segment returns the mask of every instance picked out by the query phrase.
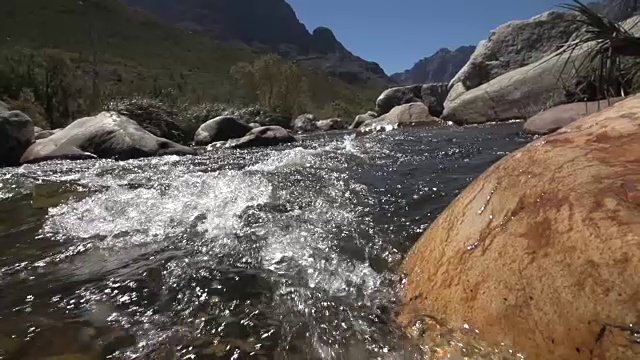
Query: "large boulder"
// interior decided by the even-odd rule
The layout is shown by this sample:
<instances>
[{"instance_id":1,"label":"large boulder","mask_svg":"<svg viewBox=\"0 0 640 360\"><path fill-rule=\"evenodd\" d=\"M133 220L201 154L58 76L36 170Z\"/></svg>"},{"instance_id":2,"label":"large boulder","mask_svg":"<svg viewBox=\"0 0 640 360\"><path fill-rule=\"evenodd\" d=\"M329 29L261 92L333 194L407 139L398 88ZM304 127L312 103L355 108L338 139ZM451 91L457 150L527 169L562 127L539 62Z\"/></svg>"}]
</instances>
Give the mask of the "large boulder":
<instances>
[{"instance_id":1,"label":"large boulder","mask_svg":"<svg viewBox=\"0 0 640 360\"><path fill-rule=\"evenodd\" d=\"M574 84L580 76L574 71L584 63L587 51L596 44L586 43L572 51L554 53L536 62L509 72L453 98L452 93L455 89L449 94L442 119L460 124L475 124L496 121L502 121L516 119L527 119L546 109L565 103L567 93L566 84ZM640 35L640 17L634 17L620 24L633 34Z\"/></svg>"},{"instance_id":2,"label":"large boulder","mask_svg":"<svg viewBox=\"0 0 640 360\"><path fill-rule=\"evenodd\" d=\"M39 131L36 130L35 133L35 140L38 140L45 139L53 135L62 130L63 129L45 130L39 129Z\"/></svg>"},{"instance_id":3,"label":"large boulder","mask_svg":"<svg viewBox=\"0 0 640 360\"><path fill-rule=\"evenodd\" d=\"M251 130L246 136L238 139L229 140L226 147L239 149L242 148L261 147L274 146L288 143L297 142L296 138L291 135L289 131L281 127L275 126L265 126L267 127L262 127Z\"/></svg>"},{"instance_id":4,"label":"large boulder","mask_svg":"<svg viewBox=\"0 0 640 360\"><path fill-rule=\"evenodd\" d=\"M528 20L508 22L491 32L488 39L480 42L470 59L449 84L451 91L447 104L465 92L478 87L508 72L536 62L555 52L570 40L583 26L576 21L577 15L573 13L560 11L550 11Z\"/></svg>"},{"instance_id":5,"label":"large boulder","mask_svg":"<svg viewBox=\"0 0 640 360\"><path fill-rule=\"evenodd\" d=\"M0 111L0 166L12 166L19 165L21 156L34 141L34 126L32 120L26 115L19 111Z\"/></svg>"},{"instance_id":6,"label":"large boulder","mask_svg":"<svg viewBox=\"0 0 640 360\"><path fill-rule=\"evenodd\" d=\"M467 324L477 329L481 337L496 344L503 343L532 359L640 359L640 345L637 340L637 325L640 318L640 134L640 97L634 97L605 110L574 122L556 133L542 138L499 161L470 185L431 225L406 257L401 270L407 275L404 299L399 320L409 328L425 314L445 319L454 327Z\"/></svg>"},{"instance_id":7,"label":"large boulder","mask_svg":"<svg viewBox=\"0 0 640 360\"><path fill-rule=\"evenodd\" d=\"M273 113L269 113L265 112L251 119L250 123L256 123L262 126L278 126L284 128L290 128L292 120L291 117L285 115Z\"/></svg>"},{"instance_id":8,"label":"large boulder","mask_svg":"<svg viewBox=\"0 0 640 360\"><path fill-rule=\"evenodd\" d=\"M194 144L197 146L205 146L217 141L226 141L231 139L240 138L244 136L252 130L252 127L240 121L235 117L231 116L221 116L205 122L196 132L194 138Z\"/></svg>"},{"instance_id":9,"label":"large boulder","mask_svg":"<svg viewBox=\"0 0 640 360\"><path fill-rule=\"evenodd\" d=\"M421 102L429 108L430 114L437 117L441 115L444 110L444 103L449 92L447 83L429 83L431 84L418 85L390 88L383 92L377 100L376 105L376 111L378 115L383 115L387 113L397 106L418 102Z\"/></svg>"},{"instance_id":10,"label":"large boulder","mask_svg":"<svg viewBox=\"0 0 640 360\"><path fill-rule=\"evenodd\" d=\"M429 114L429 109L422 102L416 102L395 107L390 112L375 119L367 121L358 129L362 132L373 132L390 130L402 127L433 127L446 125L443 121Z\"/></svg>"},{"instance_id":11,"label":"large boulder","mask_svg":"<svg viewBox=\"0 0 640 360\"><path fill-rule=\"evenodd\" d=\"M317 122L317 128L322 131L340 130L345 128L346 126L345 122L340 118L333 118L329 119L323 120Z\"/></svg>"},{"instance_id":12,"label":"large boulder","mask_svg":"<svg viewBox=\"0 0 640 360\"><path fill-rule=\"evenodd\" d=\"M441 116L444 111L444 104L449 92L447 83L430 83L422 86L421 91L421 100L428 108L431 115L437 117Z\"/></svg>"},{"instance_id":13,"label":"large boulder","mask_svg":"<svg viewBox=\"0 0 640 360\"><path fill-rule=\"evenodd\" d=\"M422 101L422 85L414 85L412 86L396 87L385 90L379 97L376 102L376 113L381 116L387 113L397 106Z\"/></svg>"},{"instance_id":14,"label":"large boulder","mask_svg":"<svg viewBox=\"0 0 640 360\"><path fill-rule=\"evenodd\" d=\"M83 118L75 121L62 130L45 139L39 140L29 147L22 157L21 162L26 163L58 159L110 158L121 160L162 155L191 155L196 154L194 150L165 139L157 137L145 130L132 120L120 114L113 112L103 112L95 116Z\"/></svg>"},{"instance_id":15,"label":"large boulder","mask_svg":"<svg viewBox=\"0 0 640 360\"><path fill-rule=\"evenodd\" d=\"M292 121L291 127L294 131L299 132L309 132L317 130L317 118L312 114L303 114L298 117Z\"/></svg>"},{"instance_id":16,"label":"large boulder","mask_svg":"<svg viewBox=\"0 0 640 360\"><path fill-rule=\"evenodd\" d=\"M145 130L158 137L164 138L185 145L190 141L190 135L187 130L177 123L178 115L176 111L159 102L154 100L133 98L134 99L126 99L109 104L109 110L115 111L128 118L133 120Z\"/></svg>"},{"instance_id":17,"label":"large boulder","mask_svg":"<svg viewBox=\"0 0 640 360\"><path fill-rule=\"evenodd\" d=\"M358 129L361 125L370 120L372 120L378 117L377 113L373 112L374 111L370 111L365 114L361 114L356 116L353 123L350 125L349 129Z\"/></svg>"},{"instance_id":18,"label":"large boulder","mask_svg":"<svg viewBox=\"0 0 640 360\"><path fill-rule=\"evenodd\" d=\"M566 104L558 106L542 112L532 117L525 122L524 127L526 133L537 135L545 135L556 131L581 118L606 108L624 99L622 98L615 98L607 100Z\"/></svg>"}]
</instances>

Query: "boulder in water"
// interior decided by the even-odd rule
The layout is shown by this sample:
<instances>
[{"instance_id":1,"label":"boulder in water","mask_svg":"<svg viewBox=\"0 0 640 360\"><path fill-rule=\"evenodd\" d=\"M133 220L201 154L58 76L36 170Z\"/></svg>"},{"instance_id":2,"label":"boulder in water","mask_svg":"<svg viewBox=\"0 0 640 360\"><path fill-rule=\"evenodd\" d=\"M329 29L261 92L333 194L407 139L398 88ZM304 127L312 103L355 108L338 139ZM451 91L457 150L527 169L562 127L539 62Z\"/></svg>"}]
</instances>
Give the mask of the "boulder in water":
<instances>
[{"instance_id":1,"label":"boulder in water","mask_svg":"<svg viewBox=\"0 0 640 360\"><path fill-rule=\"evenodd\" d=\"M376 102L376 113L380 116L389 112L394 108L401 105L418 102L422 101L422 85L413 85L415 86L397 87L388 89L380 95Z\"/></svg>"},{"instance_id":2,"label":"boulder in water","mask_svg":"<svg viewBox=\"0 0 640 360\"><path fill-rule=\"evenodd\" d=\"M121 160L162 155L195 155L194 150L165 139L157 137L145 130L132 120L115 112L103 112L96 116L83 118L75 121L65 128L45 139L39 140L29 147L22 157L21 162L27 163L58 159L111 158Z\"/></svg>"},{"instance_id":3,"label":"boulder in water","mask_svg":"<svg viewBox=\"0 0 640 360\"><path fill-rule=\"evenodd\" d=\"M367 121L359 128L359 131L366 132L374 132L394 129L400 127L416 127L420 126L433 127L446 125L446 123L439 119L430 115L429 110L422 102L416 102L395 107L388 113L378 118Z\"/></svg>"},{"instance_id":4,"label":"boulder in water","mask_svg":"<svg viewBox=\"0 0 640 360\"><path fill-rule=\"evenodd\" d=\"M447 83L430 83L422 86L421 91L421 97L422 101L428 108L431 115L437 117L441 116L444 111L444 103L447 97L449 92Z\"/></svg>"},{"instance_id":5,"label":"boulder in water","mask_svg":"<svg viewBox=\"0 0 640 360\"><path fill-rule=\"evenodd\" d=\"M273 146L298 141L289 132L289 131L281 127L275 126L269 126L265 127L262 127L251 130L247 135L239 139L228 140L227 148L239 148L262 147Z\"/></svg>"},{"instance_id":6,"label":"boulder in water","mask_svg":"<svg viewBox=\"0 0 640 360\"><path fill-rule=\"evenodd\" d=\"M160 102L152 100L135 98L133 99L128 99L112 104L113 110L133 120L145 130L158 137L165 138L174 142L187 145L190 135L177 121L178 116L176 112Z\"/></svg>"},{"instance_id":7,"label":"boulder in water","mask_svg":"<svg viewBox=\"0 0 640 360\"><path fill-rule=\"evenodd\" d=\"M269 113L263 113L249 121L259 124L259 126L278 126L286 129L291 128L291 121L292 123L291 117L286 116L281 114Z\"/></svg>"},{"instance_id":8,"label":"boulder in water","mask_svg":"<svg viewBox=\"0 0 640 360\"><path fill-rule=\"evenodd\" d=\"M554 132L571 123L581 118L606 108L624 99L622 98L614 98L614 99L598 101L566 104L558 106L542 112L530 118L525 122L524 127L526 133L537 135L545 135Z\"/></svg>"},{"instance_id":9,"label":"boulder in water","mask_svg":"<svg viewBox=\"0 0 640 360\"><path fill-rule=\"evenodd\" d=\"M373 112L374 111L370 111L365 114L361 114L356 116L354 121L350 127L348 128L351 129L358 129L361 125L370 120L372 120L378 117L377 113Z\"/></svg>"},{"instance_id":10,"label":"boulder in water","mask_svg":"<svg viewBox=\"0 0 640 360\"><path fill-rule=\"evenodd\" d=\"M342 119L338 118L332 118L330 119L322 120L317 122L317 128L322 131L327 131L344 129L345 128L345 124Z\"/></svg>"},{"instance_id":11,"label":"boulder in water","mask_svg":"<svg viewBox=\"0 0 640 360\"><path fill-rule=\"evenodd\" d=\"M220 116L206 122L198 129L194 137L194 144L197 146L205 146L215 142L228 140L242 137L252 130L252 127L240 121L235 116Z\"/></svg>"},{"instance_id":12,"label":"boulder in water","mask_svg":"<svg viewBox=\"0 0 640 360\"><path fill-rule=\"evenodd\" d=\"M541 138L498 162L471 184L430 226L405 259L402 270L406 275L406 285L400 321L409 327L425 313L445 319L453 326L470 325L478 329L480 335L491 342L503 343L531 359L623 359L640 358L640 346L635 335L640 314L640 118L640 97L634 97L605 110L576 121L552 135Z\"/></svg>"},{"instance_id":13,"label":"boulder in water","mask_svg":"<svg viewBox=\"0 0 640 360\"><path fill-rule=\"evenodd\" d=\"M0 114L1 112L5 112L9 111L10 108L9 107L5 102L0 101Z\"/></svg>"},{"instance_id":14,"label":"boulder in water","mask_svg":"<svg viewBox=\"0 0 640 360\"><path fill-rule=\"evenodd\" d=\"M25 114L19 111L5 111L0 113L0 166L14 166L20 164L20 158L34 141L34 126L32 120Z\"/></svg>"},{"instance_id":15,"label":"boulder in water","mask_svg":"<svg viewBox=\"0 0 640 360\"><path fill-rule=\"evenodd\" d=\"M309 132L317 130L317 120L314 114L304 114L301 115L293 121L291 126L294 131L299 132Z\"/></svg>"},{"instance_id":16,"label":"boulder in water","mask_svg":"<svg viewBox=\"0 0 640 360\"><path fill-rule=\"evenodd\" d=\"M38 140L45 139L57 133L63 129L45 130L40 129L40 131L35 131L35 140Z\"/></svg>"}]
</instances>

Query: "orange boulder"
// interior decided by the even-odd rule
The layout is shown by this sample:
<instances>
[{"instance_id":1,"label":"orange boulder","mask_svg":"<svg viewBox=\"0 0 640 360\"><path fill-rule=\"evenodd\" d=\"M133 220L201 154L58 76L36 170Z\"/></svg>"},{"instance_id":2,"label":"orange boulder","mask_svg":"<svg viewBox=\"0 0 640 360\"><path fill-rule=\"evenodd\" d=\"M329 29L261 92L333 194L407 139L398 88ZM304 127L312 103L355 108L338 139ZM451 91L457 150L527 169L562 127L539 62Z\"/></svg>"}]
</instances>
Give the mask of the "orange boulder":
<instances>
[{"instance_id":1,"label":"orange boulder","mask_svg":"<svg viewBox=\"0 0 640 360\"><path fill-rule=\"evenodd\" d=\"M532 359L617 359L640 358L638 327L640 318L640 97L634 97L595 114L572 123L554 134L540 139L506 157L483 174L462 193L427 230L405 259L402 270L407 274L405 294L399 321L409 328L420 315L429 314L445 319L453 326L468 324L478 329L482 338L495 343L505 343Z\"/></svg>"}]
</instances>

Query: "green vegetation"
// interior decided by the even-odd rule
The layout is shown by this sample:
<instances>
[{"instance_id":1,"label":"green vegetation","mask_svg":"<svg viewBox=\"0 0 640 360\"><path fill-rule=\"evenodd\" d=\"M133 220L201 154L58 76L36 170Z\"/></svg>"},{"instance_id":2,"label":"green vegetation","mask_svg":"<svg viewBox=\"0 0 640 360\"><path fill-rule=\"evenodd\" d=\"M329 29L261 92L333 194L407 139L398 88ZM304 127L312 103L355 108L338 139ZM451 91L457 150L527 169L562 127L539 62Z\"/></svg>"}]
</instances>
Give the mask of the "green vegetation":
<instances>
[{"instance_id":1,"label":"green vegetation","mask_svg":"<svg viewBox=\"0 0 640 360\"><path fill-rule=\"evenodd\" d=\"M189 108L216 108L216 103L231 104L237 107L258 104L272 111L280 111L293 115L297 112L311 111L321 116L352 116L369 108L381 89L374 87L364 89L354 87L317 71L299 68L271 55L261 54L251 49L218 43L201 34L190 32L161 23L145 14L128 8L116 0L2 0L3 20L0 24L0 99L5 100L15 108L23 109L42 127L60 127L79 117L94 113L118 100L129 98L148 98L181 112ZM274 70L268 67L273 64L278 65ZM273 93L265 92L271 86Z\"/></svg>"},{"instance_id":2,"label":"green vegetation","mask_svg":"<svg viewBox=\"0 0 640 360\"><path fill-rule=\"evenodd\" d=\"M577 0L570 4L565 4L560 7L579 14L577 21L586 27L584 32L562 50L558 55L580 53L584 52L584 57L573 70L587 78L595 87L598 98L621 96L633 91L638 91L638 79L640 72L640 39L618 23L599 14L589 6ZM568 70L568 59L562 71Z\"/></svg>"}]
</instances>

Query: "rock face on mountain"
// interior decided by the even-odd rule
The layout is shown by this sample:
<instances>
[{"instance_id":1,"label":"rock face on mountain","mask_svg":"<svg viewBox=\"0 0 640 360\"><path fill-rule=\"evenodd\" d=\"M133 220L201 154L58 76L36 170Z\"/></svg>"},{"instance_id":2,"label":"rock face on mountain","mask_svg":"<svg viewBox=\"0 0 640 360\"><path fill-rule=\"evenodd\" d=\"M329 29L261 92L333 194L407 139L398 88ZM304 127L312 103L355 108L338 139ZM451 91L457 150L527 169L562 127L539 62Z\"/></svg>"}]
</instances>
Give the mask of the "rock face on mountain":
<instances>
[{"instance_id":1,"label":"rock face on mountain","mask_svg":"<svg viewBox=\"0 0 640 360\"><path fill-rule=\"evenodd\" d=\"M417 62L412 68L401 73L392 74L390 77L401 85L405 85L450 82L468 61L475 50L475 46L463 46L453 50L443 48L439 50L434 54Z\"/></svg>"},{"instance_id":2,"label":"rock face on mountain","mask_svg":"<svg viewBox=\"0 0 640 360\"><path fill-rule=\"evenodd\" d=\"M284 0L122 0L128 5L145 10L167 22L204 33L215 39L230 42L239 42L257 48L268 49L288 58L309 66L322 69L332 75L350 83L368 83L372 81L386 84L392 81L378 64L361 59L350 52L338 41L331 30L322 26L310 33L297 17L292 7Z\"/></svg>"},{"instance_id":3,"label":"rock face on mountain","mask_svg":"<svg viewBox=\"0 0 640 360\"><path fill-rule=\"evenodd\" d=\"M551 11L528 20L520 21L513 21L502 25L492 32L487 40L481 41L469 61L460 71L450 83L450 93L445 106L465 92L476 88L508 72L536 62L548 55L561 48L563 44L567 43L573 35L581 29L582 25L575 21L576 15L571 13L558 11Z\"/></svg>"}]
</instances>

